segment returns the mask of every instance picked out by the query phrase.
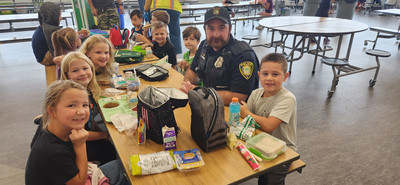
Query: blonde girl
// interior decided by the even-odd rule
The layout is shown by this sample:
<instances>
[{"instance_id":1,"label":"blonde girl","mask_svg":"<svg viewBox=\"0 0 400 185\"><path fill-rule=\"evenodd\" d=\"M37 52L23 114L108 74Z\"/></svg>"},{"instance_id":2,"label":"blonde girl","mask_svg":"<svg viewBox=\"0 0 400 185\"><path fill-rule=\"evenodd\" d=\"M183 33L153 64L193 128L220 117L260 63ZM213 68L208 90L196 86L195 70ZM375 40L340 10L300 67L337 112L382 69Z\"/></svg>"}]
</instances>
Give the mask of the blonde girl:
<instances>
[{"instance_id":1,"label":"blonde girl","mask_svg":"<svg viewBox=\"0 0 400 185\"><path fill-rule=\"evenodd\" d=\"M86 145L89 134L83 127L88 120L90 115L88 93L85 87L77 83L70 80L59 80L54 82L48 87L42 107L43 111L43 127L39 131L32 147L27 163L25 173L25 185L50 184L83 184L87 181L88 167L88 159L86 151ZM123 169L119 161L114 160L104 165L100 166L101 171L109 180L110 184L121 185L129 184L123 174Z\"/></svg>"},{"instance_id":2,"label":"blonde girl","mask_svg":"<svg viewBox=\"0 0 400 185\"><path fill-rule=\"evenodd\" d=\"M83 44L80 49L80 51L86 55L91 60L94 65L96 73L96 77L98 81L99 82L103 83L103 81L108 81L114 71L112 65L114 62L113 50L113 46L109 40L104 37L100 35L93 35L88 38Z\"/></svg>"},{"instance_id":3,"label":"blonde girl","mask_svg":"<svg viewBox=\"0 0 400 185\"><path fill-rule=\"evenodd\" d=\"M101 90L97 82L96 78L94 78L95 68L92 62L87 56L82 53L78 51L74 51L76 52L71 52L65 56L61 64L61 79L64 80L70 79L86 87L95 98L98 98Z\"/></svg>"},{"instance_id":4,"label":"blonde girl","mask_svg":"<svg viewBox=\"0 0 400 185\"><path fill-rule=\"evenodd\" d=\"M112 160L116 159L116 153L114 147L108 139L108 133L100 129L97 124L94 120L95 115L98 115L99 113L95 99L99 98L100 89L94 76L95 67L89 58L85 55L79 51L75 51L67 54L61 63L61 80L71 80L80 84L87 88L89 92L90 108L90 116L88 121L86 125L85 124L85 129L89 131L89 135L87 145L87 149L88 157L89 161L98 161L103 164Z\"/></svg>"},{"instance_id":5,"label":"blonde girl","mask_svg":"<svg viewBox=\"0 0 400 185\"><path fill-rule=\"evenodd\" d=\"M43 105L43 128L39 133L33 145L27 162L25 178L27 185L34 184L84 184L86 180L88 166L88 162L86 152L86 140L90 134L83 128L89 117L89 103L88 94L85 87L77 83L69 81L57 81L53 83L48 87Z\"/></svg>"}]
</instances>

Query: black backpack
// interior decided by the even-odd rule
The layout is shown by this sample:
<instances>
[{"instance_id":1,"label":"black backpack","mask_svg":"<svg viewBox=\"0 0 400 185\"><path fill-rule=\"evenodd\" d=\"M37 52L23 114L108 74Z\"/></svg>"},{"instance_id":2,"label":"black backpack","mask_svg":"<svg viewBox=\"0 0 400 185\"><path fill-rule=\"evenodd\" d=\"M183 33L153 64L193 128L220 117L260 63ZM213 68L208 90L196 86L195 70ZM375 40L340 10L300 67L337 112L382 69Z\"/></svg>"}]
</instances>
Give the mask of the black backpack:
<instances>
[{"instance_id":1,"label":"black backpack","mask_svg":"<svg viewBox=\"0 0 400 185\"><path fill-rule=\"evenodd\" d=\"M194 140L204 152L208 152L225 146L227 141L227 130L228 126L225 121L224 110L224 104L223 100L220 96L215 89L211 88L203 87L196 87L196 88L188 92L189 99L189 103L191 108L192 113L191 122L191 135Z\"/></svg>"},{"instance_id":2,"label":"black backpack","mask_svg":"<svg viewBox=\"0 0 400 185\"><path fill-rule=\"evenodd\" d=\"M162 127L166 126L175 128L176 137L180 131L176 122L174 115L173 110L180 107L185 107L188 100L181 99L177 99L165 93L165 91L155 87L149 86L141 91L138 95L138 104L137 108L138 120L142 119L142 121L146 126L146 137L159 144L163 144Z\"/></svg>"}]
</instances>

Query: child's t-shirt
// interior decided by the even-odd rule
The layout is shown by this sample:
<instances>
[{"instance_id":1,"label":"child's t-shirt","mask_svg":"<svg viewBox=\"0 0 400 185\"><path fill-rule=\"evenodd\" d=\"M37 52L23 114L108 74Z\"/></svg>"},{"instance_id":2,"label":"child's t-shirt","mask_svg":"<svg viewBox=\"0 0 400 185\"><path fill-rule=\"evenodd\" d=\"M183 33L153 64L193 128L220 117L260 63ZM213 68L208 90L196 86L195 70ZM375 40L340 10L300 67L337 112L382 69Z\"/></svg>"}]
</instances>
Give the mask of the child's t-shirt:
<instances>
[{"instance_id":1,"label":"child's t-shirt","mask_svg":"<svg viewBox=\"0 0 400 185\"><path fill-rule=\"evenodd\" d=\"M143 25L142 25L139 30L136 31L136 27L133 27L131 31L132 36L134 32L135 33L138 33L144 36L146 36L146 33L148 37L149 36L149 32L147 33L144 32Z\"/></svg>"},{"instance_id":2,"label":"child's t-shirt","mask_svg":"<svg viewBox=\"0 0 400 185\"><path fill-rule=\"evenodd\" d=\"M190 57L190 51L188 51L184 53L183 59L189 63L189 65L191 65L193 61L194 56Z\"/></svg>"},{"instance_id":3,"label":"child's t-shirt","mask_svg":"<svg viewBox=\"0 0 400 185\"><path fill-rule=\"evenodd\" d=\"M265 90L262 88L253 91L249 97L247 104L248 104L249 111L257 115L266 117L273 116L283 121L282 123L270 134L286 142L287 146L294 150L297 150L296 141L297 115L296 101L295 97L291 92L284 88L282 88L279 92L272 96L267 98L263 98L262 96Z\"/></svg>"},{"instance_id":4,"label":"child's t-shirt","mask_svg":"<svg viewBox=\"0 0 400 185\"><path fill-rule=\"evenodd\" d=\"M160 59L168 55L168 63L173 64L171 65L175 65L177 64L176 55L174 50L174 46L172 44L168 39L165 45L161 46L157 43L158 42L153 41L153 45L152 50L154 55Z\"/></svg>"},{"instance_id":5,"label":"child's t-shirt","mask_svg":"<svg viewBox=\"0 0 400 185\"><path fill-rule=\"evenodd\" d=\"M75 158L76 156L74 150L73 145L71 141L63 141L53 134L46 129L40 131L37 138L32 146L32 149L28 158L25 174L26 185L45 184L64 184L68 181L74 177L79 173L79 169L76 165Z\"/></svg>"}]
</instances>

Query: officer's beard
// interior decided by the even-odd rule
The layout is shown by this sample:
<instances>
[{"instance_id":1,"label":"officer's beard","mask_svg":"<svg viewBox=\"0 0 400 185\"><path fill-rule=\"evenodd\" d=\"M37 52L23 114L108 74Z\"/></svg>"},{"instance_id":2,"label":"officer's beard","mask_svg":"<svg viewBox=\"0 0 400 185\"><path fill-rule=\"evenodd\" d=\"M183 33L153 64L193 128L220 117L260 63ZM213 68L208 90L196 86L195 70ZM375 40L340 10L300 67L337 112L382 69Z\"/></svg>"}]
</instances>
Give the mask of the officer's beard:
<instances>
[{"instance_id":1,"label":"officer's beard","mask_svg":"<svg viewBox=\"0 0 400 185\"><path fill-rule=\"evenodd\" d=\"M228 44L229 40L229 35L228 38L225 39L221 37L217 38L207 38L206 40L208 44L209 45L216 51L217 51L223 47Z\"/></svg>"}]
</instances>

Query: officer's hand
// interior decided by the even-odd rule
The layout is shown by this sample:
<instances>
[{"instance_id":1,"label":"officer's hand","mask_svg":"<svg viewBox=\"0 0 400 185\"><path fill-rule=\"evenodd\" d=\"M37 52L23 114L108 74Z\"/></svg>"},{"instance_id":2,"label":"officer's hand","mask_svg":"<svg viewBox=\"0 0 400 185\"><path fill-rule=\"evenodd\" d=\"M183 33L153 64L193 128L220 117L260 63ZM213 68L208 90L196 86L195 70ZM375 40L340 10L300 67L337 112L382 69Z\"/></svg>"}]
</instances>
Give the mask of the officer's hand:
<instances>
[{"instance_id":1,"label":"officer's hand","mask_svg":"<svg viewBox=\"0 0 400 185\"><path fill-rule=\"evenodd\" d=\"M197 86L192 85L189 81L186 81L182 82L182 87L180 89L181 91L187 94L188 94L188 91L195 88Z\"/></svg>"}]
</instances>

